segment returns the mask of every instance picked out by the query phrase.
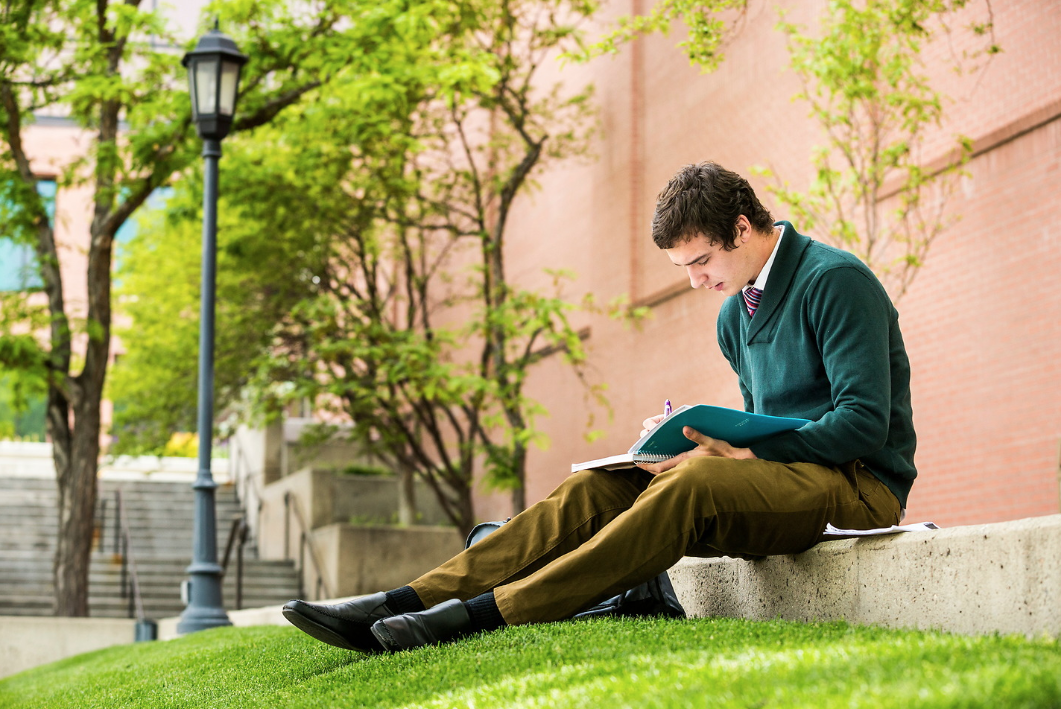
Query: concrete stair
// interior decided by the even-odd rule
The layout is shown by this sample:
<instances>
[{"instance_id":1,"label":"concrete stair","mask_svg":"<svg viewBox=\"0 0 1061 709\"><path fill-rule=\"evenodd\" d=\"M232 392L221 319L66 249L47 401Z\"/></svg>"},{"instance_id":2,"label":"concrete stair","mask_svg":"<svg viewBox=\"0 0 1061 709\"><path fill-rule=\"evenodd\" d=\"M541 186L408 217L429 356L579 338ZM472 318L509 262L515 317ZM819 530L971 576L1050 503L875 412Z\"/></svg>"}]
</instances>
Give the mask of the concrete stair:
<instances>
[{"instance_id":1,"label":"concrete stair","mask_svg":"<svg viewBox=\"0 0 1061 709\"><path fill-rule=\"evenodd\" d=\"M191 561L194 497L190 482L159 482L148 480L101 480L90 577L89 601L90 615L100 617L130 617L130 599L122 594L121 550L116 548L116 490L122 491L146 617L158 618L180 614L184 607L180 599L180 584L187 576L185 570ZM52 568L55 545L57 492L54 479L42 477L0 477L0 594L0 615L50 615L54 596ZM259 560L253 543L244 547L242 607L277 604L300 595L293 562ZM233 486L220 486L216 492L218 555L220 562L233 520L240 512ZM234 548L223 588L223 599L228 609L236 608L236 564Z\"/></svg>"}]
</instances>

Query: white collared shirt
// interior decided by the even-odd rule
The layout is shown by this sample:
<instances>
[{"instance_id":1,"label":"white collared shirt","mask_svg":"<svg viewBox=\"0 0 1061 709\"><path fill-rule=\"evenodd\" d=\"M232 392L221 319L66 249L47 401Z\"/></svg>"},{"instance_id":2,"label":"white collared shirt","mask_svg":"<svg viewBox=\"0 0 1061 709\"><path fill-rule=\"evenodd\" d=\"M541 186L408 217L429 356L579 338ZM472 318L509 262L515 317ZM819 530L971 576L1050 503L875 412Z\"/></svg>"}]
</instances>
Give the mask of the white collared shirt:
<instances>
[{"instance_id":1,"label":"white collared shirt","mask_svg":"<svg viewBox=\"0 0 1061 709\"><path fill-rule=\"evenodd\" d=\"M770 256L753 284L745 286L742 291L746 291L750 288L754 287L762 291L765 290L765 286L774 261L778 251L779 246L784 235L785 225L779 225L781 230L772 252Z\"/></svg>"}]
</instances>

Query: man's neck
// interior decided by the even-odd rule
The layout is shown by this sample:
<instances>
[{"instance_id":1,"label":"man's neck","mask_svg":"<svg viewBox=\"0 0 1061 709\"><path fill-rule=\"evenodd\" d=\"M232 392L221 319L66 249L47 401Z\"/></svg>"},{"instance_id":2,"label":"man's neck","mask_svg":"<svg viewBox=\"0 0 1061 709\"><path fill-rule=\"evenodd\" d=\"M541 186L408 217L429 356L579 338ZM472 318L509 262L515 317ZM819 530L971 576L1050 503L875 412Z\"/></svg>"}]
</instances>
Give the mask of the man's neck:
<instances>
[{"instance_id":1,"label":"man's neck","mask_svg":"<svg viewBox=\"0 0 1061 709\"><path fill-rule=\"evenodd\" d=\"M751 241L757 245L757 250L761 259L761 264L755 278L750 281L748 285L757 287L761 289L765 284L765 278L762 279L763 283L758 283L768 262L769 263L775 252L779 241L783 232L783 226L775 226L768 232L756 232L756 237Z\"/></svg>"}]
</instances>

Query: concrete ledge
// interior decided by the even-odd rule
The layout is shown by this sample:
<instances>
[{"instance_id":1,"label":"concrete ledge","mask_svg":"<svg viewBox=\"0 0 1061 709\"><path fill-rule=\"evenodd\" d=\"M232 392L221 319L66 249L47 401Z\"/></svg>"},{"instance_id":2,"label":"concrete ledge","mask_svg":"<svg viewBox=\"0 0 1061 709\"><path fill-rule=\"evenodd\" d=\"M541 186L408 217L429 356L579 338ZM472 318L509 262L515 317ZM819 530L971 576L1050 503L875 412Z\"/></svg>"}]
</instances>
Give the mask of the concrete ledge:
<instances>
[{"instance_id":1,"label":"concrete ledge","mask_svg":"<svg viewBox=\"0 0 1061 709\"><path fill-rule=\"evenodd\" d=\"M144 456L122 456L116 457L104 456L99 460L98 477L105 480L145 480L157 482L187 482L190 486L197 476L198 462L196 458ZM0 441L0 477L56 479L51 443ZM214 458L211 463L212 474L216 482L230 482L229 460L224 458Z\"/></svg>"},{"instance_id":2,"label":"concrete ledge","mask_svg":"<svg viewBox=\"0 0 1061 709\"><path fill-rule=\"evenodd\" d=\"M1061 636L1061 514L1002 523L825 542L804 553L752 562L728 558L710 559L685 558L669 572L679 597L690 616L718 616L754 619L837 620L902 628L936 629L969 634L995 632Z\"/></svg>"},{"instance_id":3,"label":"concrete ledge","mask_svg":"<svg viewBox=\"0 0 1061 709\"><path fill-rule=\"evenodd\" d=\"M282 614L282 605L263 607L233 611L228 611L228 616L233 626L238 627L273 625L292 627ZM174 616L158 620L158 640L162 641L175 639L181 637L177 631L177 627L180 621L180 616ZM337 603L350 598L324 600L323 603Z\"/></svg>"},{"instance_id":4,"label":"concrete ledge","mask_svg":"<svg viewBox=\"0 0 1061 709\"><path fill-rule=\"evenodd\" d=\"M133 643L135 635L135 620L129 619L38 617L19 616L0 616L0 678L37 666L49 663L75 655L120 644Z\"/></svg>"}]
</instances>

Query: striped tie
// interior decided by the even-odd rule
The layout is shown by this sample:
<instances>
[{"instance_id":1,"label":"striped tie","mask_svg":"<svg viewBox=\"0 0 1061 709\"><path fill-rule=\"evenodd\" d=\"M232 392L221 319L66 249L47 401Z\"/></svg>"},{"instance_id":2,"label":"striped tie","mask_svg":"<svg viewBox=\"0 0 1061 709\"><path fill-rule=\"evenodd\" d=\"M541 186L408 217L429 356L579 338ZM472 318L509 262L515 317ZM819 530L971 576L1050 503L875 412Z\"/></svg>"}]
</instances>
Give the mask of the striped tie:
<instances>
[{"instance_id":1,"label":"striped tie","mask_svg":"<svg viewBox=\"0 0 1061 709\"><path fill-rule=\"evenodd\" d=\"M742 293L750 316L754 316L755 312L759 305L763 291L760 289L753 287L743 289Z\"/></svg>"}]
</instances>

